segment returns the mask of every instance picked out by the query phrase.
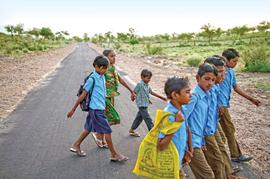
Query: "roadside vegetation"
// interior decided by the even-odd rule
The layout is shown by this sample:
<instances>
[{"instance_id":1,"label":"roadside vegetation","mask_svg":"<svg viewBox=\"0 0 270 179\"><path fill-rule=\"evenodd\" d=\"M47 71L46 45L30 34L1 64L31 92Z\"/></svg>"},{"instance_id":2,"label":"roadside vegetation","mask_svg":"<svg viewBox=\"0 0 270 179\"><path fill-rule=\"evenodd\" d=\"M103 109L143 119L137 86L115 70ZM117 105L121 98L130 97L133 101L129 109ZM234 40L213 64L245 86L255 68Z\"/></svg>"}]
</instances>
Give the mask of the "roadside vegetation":
<instances>
[{"instance_id":1,"label":"roadside vegetation","mask_svg":"<svg viewBox=\"0 0 270 179\"><path fill-rule=\"evenodd\" d=\"M253 27L249 27L245 25L225 30L220 28L216 28L209 24L207 24L201 27L201 31L197 33L165 34L143 37L136 35L135 30L136 29L130 28L128 33L121 33L113 34L110 32L103 34L96 34L89 40L105 48L112 48L118 51L135 55L153 56L166 58L170 60L174 60L178 62L178 64L186 66L196 66L205 58L211 55L217 54L221 54L224 49L229 48L235 48L240 52L241 56L240 65L237 66L238 70L249 72L270 72L270 22L264 21Z\"/></svg>"},{"instance_id":2,"label":"roadside vegetation","mask_svg":"<svg viewBox=\"0 0 270 179\"><path fill-rule=\"evenodd\" d=\"M15 25L8 25L4 27L6 32L7 33L0 32L0 55L5 56L12 56L19 57L23 55L38 51L45 51L49 49L62 47L75 41L83 41L78 37L68 38L69 34L67 31L60 31L54 33L50 28L46 27L38 28L34 28L29 30L25 30L23 24L19 24Z\"/></svg>"}]
</instances>

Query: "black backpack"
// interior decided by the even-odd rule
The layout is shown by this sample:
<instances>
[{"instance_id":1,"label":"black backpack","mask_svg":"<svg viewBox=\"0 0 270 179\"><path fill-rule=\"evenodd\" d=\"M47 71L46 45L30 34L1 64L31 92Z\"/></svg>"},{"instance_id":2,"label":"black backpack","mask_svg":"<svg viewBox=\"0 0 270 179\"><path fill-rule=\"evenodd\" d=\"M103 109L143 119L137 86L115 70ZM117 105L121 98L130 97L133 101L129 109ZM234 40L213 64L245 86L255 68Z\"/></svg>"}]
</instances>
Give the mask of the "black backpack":
<instances>
[{"instance_id":1,"label":"black backpack","mask_svg":"<svg viewBox=\"0 0 270 179\"><path fill-rule=\"evenodd\" d=\"M80 86L80 87L77 94L78 98L81 95L84 89L85 88L83 88L88 79L91 78L93 79L93 84L88 94L87 95L80 104L80 106L82 110L83 111L84 111L88 112L89 110L89 106L91 99L91 95L92 95L95 84L95 80L94 77L90 76L94 73L92 72L84 79L84 83L81 85Z\"/></svg>"}]
</instances>

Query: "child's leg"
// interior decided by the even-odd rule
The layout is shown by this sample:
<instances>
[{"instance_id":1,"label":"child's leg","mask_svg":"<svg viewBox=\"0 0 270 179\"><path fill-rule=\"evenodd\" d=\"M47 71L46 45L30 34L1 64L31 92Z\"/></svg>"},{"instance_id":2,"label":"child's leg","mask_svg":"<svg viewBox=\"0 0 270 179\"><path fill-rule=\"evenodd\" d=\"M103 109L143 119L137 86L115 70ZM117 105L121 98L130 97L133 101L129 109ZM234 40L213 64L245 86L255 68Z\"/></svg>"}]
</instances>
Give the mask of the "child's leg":
<instances>
[{"instance_id":1,"label":"child's leg","mask_svg":"<svg viewBox=\"0 0 270 179\"><path fill-rule=\"evenodd\" d=\"M122 155L118 153L117 153L115 149L112 141L111 134L109 133L110 134L105 134L105 138L109 149L111 153L111 159L112 161L116 161L120 162L128 160L128 157Z\"/></svg>"},{"instance_id":2,"label":"child's leg","mask_svg":"<svg viewBox=\"0 0 270 179\"><path fill-rule=\"evenodd\" d=\"M225 108L223 116L221 118L220 123L223 130L226 136L228 142L229 150L230 148L231 157L234 158L240 157L242 154L238 143L235 136L235 131L236 131L233 123L231 119L231 117L227 108Z\"/></svg>"},{"instance_id":3,"label":"child's leg","mask_svg":"<svg viewBox=\"0 0 270 179\"><path fill-rule=\"evenodd\" d=\"M179 171L180 179L186 179L185 173L183 168Z\"/></svg>"},{"instance_id":4,"label":"child's leg","mask_svg":"<svg viewBox=\"0 0 270 179\"><path fill-rule=\"evenodd\" d=\"M189 164L191 169L193 173L197 179L215 179L215 178L214 174L205 157L203 151L199 148L194 148L193 158L192 158L190 163Z\"/></svg>"},{"instance_id":5,"label":"child's leg","mask_svg":"<svg viewBox=\"0 0 270 179\"><path fill-rule=\"evenodd\" d=\"M98 140L99 139L101 141L103 141L104 134L99 133L95 133L95 134Z\"/></svg>"},{"instance_id":6,"label":"child's leg","mask_svg":"<svg viewBox=\"0 0 270 179\"><path fill-rule=\"evenodd\" d=\"M105 139L107 143L109 149L111 153L111 157L115 157L117 154L117 153L113 145L112 141L111 134L105 134Z\"/></svg>"},{"instance_id":7,"label":"child's leg","mask_svg":"<svg viewBox=\"0 0 270 179\"><path fill-rule=\"evenodd\" d=\"M232 174L233 172L233 168L231 162L231 161L225 147L225 145L221 137L219 132L216 132L215 135L216 140L218 145L223 157L223 159L225 166L226 175L228 176Z\"/></svg>"},{"instance_id":8,"label":"child's leg","mask_svg":"<svg viewBox=\"0 0 270 179\"><path fill-rule=\"evenodd\" d=\"M149 131L152 129L154 125L150 116L148 112L148 111L147 107L144 107L140 109L141 115L145 122Z\"/></svg>"},{"instance_id":9,"label":"child's leg","mask_svg":"<svg viewBox=\"0 0 270 179\"><path fill-rule=\"evenodd\" d=\"M215 178L222 179L226 179L225 164L223 160L223 157L216 140L214 135L210 136L206 136L205 139L207 149L204 153L208 163L212 169L215 175Z\"/></svg>"},{"instance_id":10,"label":"child's leg","mask_svg":"<svg viewBox=\"0 0 270 179\"><path fill-rule=\"evenodd\" d=\"M84 130L80 135L78 139L74 142L73 146L76 150L80 150L80 146L84 139L88 136L90 132L86 130Z\"/></svg>"},{"instance_id":11,"label":"child's leg","mask_svg":"<svg viewBox=\"0 0 270 179\"><path fill-rule=\"evenodd\" d=\"M140 111L141 111L139 107L139 111L137 113L136 117L133 122L131 128L131 129L133 132L136 128L137 130L137 128L141 123L143 119Z\"/></svg>"},{"instance_id":12,"label":"child's leg","mask_svg":"<svg viewBox=\"0 0 270 179\"><path fill-rule=\"evenodd\" d=\"M226 137L220 124L220 122L218 122L218 131L221 138L224 144L224 146L227 142Z\"/></svg>"}]
</instances>

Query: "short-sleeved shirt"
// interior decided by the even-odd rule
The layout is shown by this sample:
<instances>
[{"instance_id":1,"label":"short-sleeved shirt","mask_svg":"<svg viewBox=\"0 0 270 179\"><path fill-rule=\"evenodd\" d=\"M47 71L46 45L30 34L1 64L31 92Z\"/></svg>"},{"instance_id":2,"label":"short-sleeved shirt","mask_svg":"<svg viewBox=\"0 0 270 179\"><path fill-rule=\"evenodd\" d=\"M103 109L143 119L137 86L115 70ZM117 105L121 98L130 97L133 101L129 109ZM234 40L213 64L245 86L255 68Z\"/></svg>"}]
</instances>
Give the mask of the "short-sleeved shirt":
<instances>
[{"instance_id":1,"label":"short-sleeved shirt","mask_svg":"<svg viewBox=\"0 0 270 179\"><path fill-rule=\"evenodd\" d=\"M138 107L148 107L150 103L150 93L152 93L152 91L151 87L142 80L136 85L136 86L134 90L134 91L136 94L136 103Z\"/></svg>"},{"instance_id":2,"label":"short-sleeved shirt","mask_svg":"<svg viewBox=\"0 0 270 179\"><path fill-rule=\"evenodd\" d=\"M188 135L187 132L187 124L186 119L182 124L180 128L173 134L172 140L176 147L178 151L180 166L179 164L181 170L182 167L182 162L185 152L187 148ZM177 114L179 110L170 102L169 102L165 108L164 110L171 113L176 114ZM176 121L175 120L175 117L171 116L169 116L169 120L172 122ZM166 135L160 132L159 134L159 138L164 138L165 136Z\"/></svg>"},{"instance_id":3,"label":"short-sleeved shirt","mask_svg":"<svg viewBox=\"0 0 270 179\"><path fill-rule=\"evenodd\" d=\"M93 90L93 91L89 105L90 108L96 110L105 110L105 104L106 92L105 79L104 75L100 75L95 70L91 76L95 79L95 84ZM84 90L86 90L89 94L89 92L92 88L93 83L93 79L89 77L84 86Z\"/></svg>"},{"instance_id":4,"label":"short-sleeved shirt","mask_svg":"<svg viewBox=\"0 0 270 179\"><path fill-rule=\"evenodd\" d=\"M218 125L218 113L219 107L218 102L218 98L220 95L220 89L219 84L217 84L213 86L209 92L210 94L210 104L209 108L207 121L205 131L205 135L208 136L214 135L216 133Z\"/></svg>"},{"instance_id":5,"label":"short-sleeved shirt","mask_svg":"<svg viewBox=\"0 0 270 179\"><path fill-rule=\"evenodd\" d=\"M193 90L190 102L186 105L182 105L182 110L185 118L187 121L192 134L192 143L193 147L200 148L203 146L205 146L204 133L205 128L207 120L208 113L209 99L209 93L202 90L198 84Z\"/></svg>"},{"instance_id":6,"label":"short-sleeved shirt","mask_svg":"<svg viewBox=\"0 0 270 179\"><path fill-rule=\"evenodd\" d=\"M237 82L234 70L232 68L228 68L226 73L224 81L220 84L221 93L220 100L224 107L230 107L230 97L232 88L237 84Z\"/></svg>"}]
</instances>

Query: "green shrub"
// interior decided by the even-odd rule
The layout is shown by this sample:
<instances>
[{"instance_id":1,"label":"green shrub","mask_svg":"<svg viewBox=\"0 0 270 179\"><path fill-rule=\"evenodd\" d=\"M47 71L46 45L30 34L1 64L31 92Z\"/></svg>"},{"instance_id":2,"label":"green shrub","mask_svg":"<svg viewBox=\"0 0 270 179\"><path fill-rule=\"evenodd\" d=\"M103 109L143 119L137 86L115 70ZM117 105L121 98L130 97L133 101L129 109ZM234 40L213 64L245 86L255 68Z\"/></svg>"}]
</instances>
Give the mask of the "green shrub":
<instances>
[{"instance_id":1,"label":"green shrub","mask_svg":"<svg viewBox=\"0 0 270 179\"><path fill-rule=\"evenodd\" d=\"M251 49L251 48L244 51L242 57L244 61L245 65L245 67L244 71L253 72L270 72L270 54L266 47L262 46L258 46L260 47L255 47Z\"/></svg>"},{"instance_id":2,"label":"green shrub","mask_svg":"<svg viewBox=\"0 0 270 179\"><path fill-rule=\"evenodd\" d=\"M134 45L139 44L139 40L135 38L131 38L129 41L129 44Z\"/></svg>"},{"instance_id":3,"label":"green shrub","mask_svg":"<svg viewBox=\"0 0 270 179\"><path fill-rule=\"evenodd\" d=\"M113 48L119 50L121 48L121 44L118 42L114 42L113 44Z\"/></svg>"},{"instance_id":4,"label":"green shrub","mask_svg":"<svg viewBox=\"0 0 270 179\"><path fill-rule=\"evenodd\" d=\"M149 55L158 55L162 54L163 50L163 48L158 46L152 46L149 44L147 44L145 50L146 48L146 53Z\"/></svg>"},{"instance_id":5,"label":"green shrub","mask_svg":"<svg viewBox=\"0 0 270 179\"><path fill-rule=\"evenodd\" d=\"M189 66L193 67L197 67L201 62L202 57L201 57L198 55L193 55L191 57L190 55L187 59L187 62Z\"/></svg>"}]
</instances>

